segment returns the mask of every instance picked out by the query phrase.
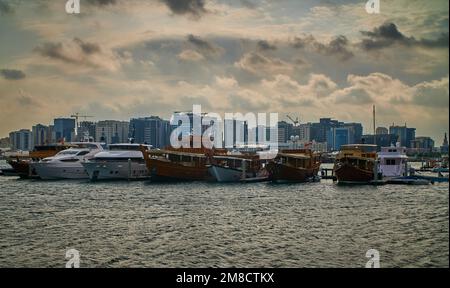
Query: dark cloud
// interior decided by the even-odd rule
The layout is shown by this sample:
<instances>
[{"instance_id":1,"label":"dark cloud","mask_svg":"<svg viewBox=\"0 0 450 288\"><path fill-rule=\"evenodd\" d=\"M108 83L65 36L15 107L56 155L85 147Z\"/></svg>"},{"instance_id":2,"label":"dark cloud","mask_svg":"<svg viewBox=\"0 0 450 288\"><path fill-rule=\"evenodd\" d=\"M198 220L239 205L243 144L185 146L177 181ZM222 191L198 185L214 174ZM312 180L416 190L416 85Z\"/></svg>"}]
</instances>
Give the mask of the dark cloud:
<instances>
[{"instance_id":1,"label":"dark cloud","mask_svg":"<svg viewBox=\"0 0 450 288\"><path fill-rule=\"evenodd\" d=\"M20 70L8 69L0 69L0 73L3 77L4 79L13 80L19 80L25 78L26 76L24 72Z\"/></svg>"},{"instance_id":2,"label":"dark cloud","mask_svg":"<svg viewBox=\"0 0 450 288\"><path fill-rule=\"evenodd\" d=\"M350 48L351 44L348 39L344 35L340 35L335 38L328 43L322 43L316 40L314 36L309 35L302 38L296 37L292 43L293 48L302 49L308 48L318 53L331 56L335 56L344 61L349 59L353 57L354 55Z\"/></svg>"},{"instance_id":3,"label":"dark cloud","mask_svg":"<svg viewBox=\"0 0 450 288\"><path fill-rule=\"evenodd\" d=\"M110 5L116 4L118 2L115 0L88 0L88 4L89 2L90 4L99 6Z\"/></svg>"},{"instance_id":4,"label":"dark cloud","mask_svg":"<svg viewBox=\"0 0 450 288\"><path fill-rule=\"evenodd\" d=\"M5 15L13 12L13 9L7 1L1 0L0 1L0 13L1 15Z\"/></svg>"},{"instance_id":5,"label":"dark cloud","mask_svg":"<svg viewBox=\"0 0 450 288\"><path fill-rule=\"evenodd\" d=\"M175 14L182 15L189 15L193 16L197 18L207 12L204 6L205 4L204 0L159 0L166 4L171 11Z\"/></svg>"},{"instance_id":6,"label":"dark cloud","mask_svg":"<svg viewBox=\"0 0 450 288\"><path fill-rule=\"evenodd\" d=\"M82 50L85 54L92 54L100 52L101 50L99 45L94 43L85 42L78 38L74 38L74 42L78 44L78 45Z\"/></svg>"},{"instance_id":7,"label":"dark cloud","mask_svg":"<svg viewBox=\"0 0 450 288\"><path fill-rule=\"evenodd\" d=\"M448 39L449 41L448 33L443 33L436 39L417 39L414 37L408 37L399 31L397 27L394 23L386 23L378 27L376 27L371 31L361 31L361 34L367 37L361 41L360 45L363 49L367 51L380 49L388 47L397 44L405 46L422 46L430 48L448 47Z\"/></svg>"},{"instance_id":8,"label":"dark cloud","mask_svg":"<svg viewBox=\"0 0 450 288\"><path fill-rule=\"evenodd\" d=\"M73 56L68 54L64 47L62 43L47 42L35 48L35 51L43 56L60 60L73 63L79 62ZM98 44L93 43L85 42L78 38L74 38L73 41L75 45L79 47L83 54L88 55L94 54L100 52L100 48Z\"/></svg>"},{"instance_id":9,"label":"dark cloud","mask_svg":"<svg viewBox=\"0 0 450 288\"><path fill-rule=\"evenodd\" d=\"M188 42L194 46L195 48L204 54L211 55L216 55L222 53L223 49L219 47L214 44L202 39L201 38L191 34L187 37Z\"/></svg>"},{"instance_id":10,"label":"dark cloud","mask_svg":"<svg viewBox=\"0 0 450 288\"><path fill-rule=\"evenodd\" d=\"M257 46L259 50L263 51L270 50L275 50L278 48L274 45L269 43L269 42L265 40L261 40L257 42Z\"/></svg>"},{"instance_id":11,"label":"dark cloud","mask_svg":"<svg viewBox=\"0 0 450 288\"><path fill-rule=\"evenodd\" d=\"M252 2L248 0L240 0L241 4L245 7L249 9L255 9L256 7L256 5Z\"/></svg>"},{"instance_id":12,"label":"dark cloud","mask_svg":"<svg viewBox=\"0 0 450 288\"><path fill-rule=\"evenodd\" d=\"M64 51L62 43L59 43L47 42L35 48L35 51L42 55L43 56L47 57L61 60L70 62L74 61L65 55L64 56Z\"/></svg>"}]
</instances>

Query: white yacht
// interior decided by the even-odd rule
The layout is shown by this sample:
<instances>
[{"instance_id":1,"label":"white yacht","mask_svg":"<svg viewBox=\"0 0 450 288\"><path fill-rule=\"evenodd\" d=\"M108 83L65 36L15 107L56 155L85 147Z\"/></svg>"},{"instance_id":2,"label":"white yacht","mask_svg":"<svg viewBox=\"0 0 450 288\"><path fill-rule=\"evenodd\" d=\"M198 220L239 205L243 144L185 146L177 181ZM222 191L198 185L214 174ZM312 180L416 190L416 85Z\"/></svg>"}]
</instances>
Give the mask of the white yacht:
<instances>
[{"instance_id":1,"label":"white yacht","mask_svg":"<svg viewBox=\"0 0 450 288\"><path fill-rule=\"evenodd\" d=\"M406 148L400 146L398 142L396 146L386 147L381 147L381 151L377 153L379 164L378 172L382 174L383 177L396 177L407 176L408 169L407 162L408 158L406 154Z\"/></svg>"},{"instance_id":2,"label":"white yacht","mask_svg":"<svg viewBox=\"0 0 450 288\"><path fill-rule=\"evenodd\" d=\"M113 144L109 145L109 149L101 152L97 154L91 159L82 163L91 180L111 180L115 179L130 180L145 179L149 177L148 170L139 144L123 143L125 144ZM151 149L151 145L141 145L147 150Z\"/></svg>"},{"instance_id":3,"label":"white yacht","mask_svg":"<svg viewBox=\"0 0 450 288\"><path fill-rule=\"evenodd\" d=\"M102 143L85 142L70 143L75 146L65 150L61 151L54 156L45 158L38 162L30 163L32 169L34 169L39 177L44 180L65 179L87 179L88 175L83 167L82 162L84 162L103 150Z\"/></svg>"}]
</instances>

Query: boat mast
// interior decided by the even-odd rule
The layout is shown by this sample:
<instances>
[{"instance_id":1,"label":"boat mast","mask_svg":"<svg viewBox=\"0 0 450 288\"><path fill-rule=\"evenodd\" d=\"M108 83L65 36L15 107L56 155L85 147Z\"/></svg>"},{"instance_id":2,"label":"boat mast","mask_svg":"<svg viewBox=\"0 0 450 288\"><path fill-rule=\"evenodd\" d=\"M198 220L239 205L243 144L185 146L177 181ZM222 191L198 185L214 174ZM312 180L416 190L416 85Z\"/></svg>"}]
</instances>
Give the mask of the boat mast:
<instances>
[{"instance_id":1,"label":"boat mast","mask_svg":"<svg viewBox=\"0 0 450 288\"><path fill-rule=\"evenodd\" d=\"M375 146L376 144L376 120L375 116L376 118L375 113L376 113L375 110L375 105L373 105L373 126L374 142Z\"/></svg>"}]
</instances>

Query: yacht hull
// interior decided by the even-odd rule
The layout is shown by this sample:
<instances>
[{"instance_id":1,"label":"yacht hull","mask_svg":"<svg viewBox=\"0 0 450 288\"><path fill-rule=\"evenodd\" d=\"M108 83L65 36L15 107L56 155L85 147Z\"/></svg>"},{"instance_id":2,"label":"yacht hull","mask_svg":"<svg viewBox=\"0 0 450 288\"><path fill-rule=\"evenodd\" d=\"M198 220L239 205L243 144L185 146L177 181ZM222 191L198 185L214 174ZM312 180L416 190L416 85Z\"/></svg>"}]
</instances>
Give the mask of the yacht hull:
<instances>
[{"instance_id":1,"label":"yacht hull","mask_svg":"<svg viewBox=\"0 0 450 288\"><path fill-rule=\"evenodd\" d=\"M132 180L145 179L149 178L148 170L145 163L131 162L130 164L125 161L115 161L113 162L86 162L82 163L88 175L90 180L94 181L99 180Z\"/></svg>"},{"instance_id":2,"label":"yacht hull","mask_svg":"<svg viewBox=\"0 0 450 288\"><path fill-rule=\"evenodd\" d=\"M256 181L263 181L267 179L267 177L261 176L256 175L256 173L249 172L245 173L245 177L243 177L243 171L238 169L216 165L211 165L208 169L209 173L214 177L217 182L238 182L255 180Z\"/></svg>"},{"instance_id":3,"label":"yacht hull","mask_svg":"<svg viewBox=\"0 0 450 288\"><path fill-rule=\"evenodd\" d=\"M62 165L56 165L52 163L39 162L37 163L32 163L31 166L36 172L39 177L44 180L72 179L88 179L88 175L81 163L74 163Z\"/></svg>"}]
</instances>

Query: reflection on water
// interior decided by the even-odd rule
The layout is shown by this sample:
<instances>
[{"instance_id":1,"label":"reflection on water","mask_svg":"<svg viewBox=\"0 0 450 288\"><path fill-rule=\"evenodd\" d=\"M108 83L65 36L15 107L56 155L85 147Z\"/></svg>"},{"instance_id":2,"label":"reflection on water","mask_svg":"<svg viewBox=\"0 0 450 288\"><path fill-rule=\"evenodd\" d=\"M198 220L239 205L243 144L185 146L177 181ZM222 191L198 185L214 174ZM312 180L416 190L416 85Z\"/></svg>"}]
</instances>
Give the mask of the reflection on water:
<instances>
[{"instance_id":1,"label":"reflection on water","mask_svg":"<svg viewBox=\"0 0 450 288\"><path fill-rule=\"evenodd\" d=\"M80 251L81 267L317 267L363 267L367 261L365 254L368 249L378 249L381 267L411 267L448 266L449 255L448 183L425 186L340 187L327 180L318 183L283 185L265 183L249 184L182 183L178 184L164 184L145 182L128 182L90 183L86 181L60 181L50 182L0 177L0 267L65 267L65 250L74 248Z\"/></svg>"}]
</instances>

